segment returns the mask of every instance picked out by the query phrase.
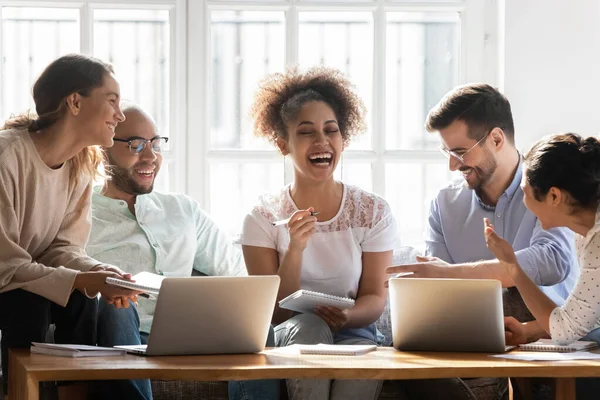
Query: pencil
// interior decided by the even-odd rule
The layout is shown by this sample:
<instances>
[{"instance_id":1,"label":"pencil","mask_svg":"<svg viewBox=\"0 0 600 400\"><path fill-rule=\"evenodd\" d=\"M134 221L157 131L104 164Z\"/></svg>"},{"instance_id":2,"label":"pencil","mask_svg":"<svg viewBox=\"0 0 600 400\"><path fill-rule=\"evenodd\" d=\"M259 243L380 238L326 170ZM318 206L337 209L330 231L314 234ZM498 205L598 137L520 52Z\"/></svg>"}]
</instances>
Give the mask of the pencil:
<instances>
[{"instance_id":1,"label":"pencil","mask_svg":"<svg viewBox=\"0 0 600 400\"><path fill-rule=\"evenodd\" d=\"M279 226L284 225L288 223L291 217L286 219L270 223L273 225L271 226ZM311 212L311 216L315 216L319 214L319 212L313 212L315 211Z\"/></svg>"}]
</instances>

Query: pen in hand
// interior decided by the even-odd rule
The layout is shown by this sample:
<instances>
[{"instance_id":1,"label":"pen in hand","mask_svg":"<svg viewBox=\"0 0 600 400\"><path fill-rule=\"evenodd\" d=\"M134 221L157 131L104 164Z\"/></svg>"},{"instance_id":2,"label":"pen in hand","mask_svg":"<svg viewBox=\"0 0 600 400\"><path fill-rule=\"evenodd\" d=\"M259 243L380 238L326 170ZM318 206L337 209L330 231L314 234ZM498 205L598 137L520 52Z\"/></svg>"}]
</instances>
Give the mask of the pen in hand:
<instances>
[{"instance_id":1,"label":"pen in hand","mask_svg":"<svg viewBox=\"0 0 600 400\"><path fill-rule=\"evenodd\" d=\"M144 297L144 298L152 300L156 300L158 299L154 296L147 293L141 293L137 295L143 297Z\"/></svg>"},{"instance_id":2,"label":"pen in hand","mask_svg":"<svg viewBox=\"0 0 600 400\"><path fill-rule=\"evenodd\" d=\"M291 218L292 217L285 219L274 222L271 223L272 226L277 226L286 225L289 221ZM310 213L312 215L310 216L315 216L319 214L319 212L316 212L314 211Z\"/></svg>"}]
</instances>

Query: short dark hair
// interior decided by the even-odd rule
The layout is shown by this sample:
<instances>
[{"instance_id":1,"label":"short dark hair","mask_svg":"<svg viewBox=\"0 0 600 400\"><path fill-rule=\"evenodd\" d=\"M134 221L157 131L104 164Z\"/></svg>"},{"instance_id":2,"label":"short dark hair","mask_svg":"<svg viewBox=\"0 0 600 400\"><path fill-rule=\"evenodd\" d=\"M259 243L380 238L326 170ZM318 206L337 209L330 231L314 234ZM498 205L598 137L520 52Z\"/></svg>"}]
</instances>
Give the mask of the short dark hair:
<instances>
[{"instance_id":1,"label":"short dark hair","mask_svg":"<svg viewBox=\"0 0 600 400\"><path fill-rule=\"evenodd\" d=\"M554 135L539 141L525 154L524 161L526 168L526 178L532 189L535 198L539 201L546 196L550 189L554 187L568 192L576 206L588 209L596 209L600 204L600 140L595 137L584 138L578 134L567 133Z\"/></svg>"},{"instance_id":2,"label":"short dark hair","mask_svg":"<svg viewBox=\"0 0 600 400\"><path fill-rule=\"evenodd\" d=\"M486 84L470 84L456 87L445 95L436 106L432 108L428 114L425 126L428 132L438 131L447 127L455 121L460 119L468 125L468 136L475 140L480 140L495 127L502 129L509 141L514 144L514 124L510 104L506 97L493 87Z\"/></svg>"}]
</instances>

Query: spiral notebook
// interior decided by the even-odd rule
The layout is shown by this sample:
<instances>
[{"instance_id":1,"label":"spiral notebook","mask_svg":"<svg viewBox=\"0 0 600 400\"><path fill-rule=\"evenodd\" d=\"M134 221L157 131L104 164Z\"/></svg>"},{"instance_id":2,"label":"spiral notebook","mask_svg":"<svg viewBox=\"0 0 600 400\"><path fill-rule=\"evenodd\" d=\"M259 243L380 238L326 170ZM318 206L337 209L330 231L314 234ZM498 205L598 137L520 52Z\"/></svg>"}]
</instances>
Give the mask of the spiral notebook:
<instances>
[{"instance_id":1,"label":"spiral notebook","mask_svg":"<svg viewBox=\"0 0 600 400\"><path fill-rule=\"evenodd\" d=\"M301 289L279 301L279 307L290 310L302 313L313 313L315 308L318 306L332 306L341 309L348 309L353 307L355 302L353 299L325 294L323 293L311 291Z\"/></svg>"},{"instance_id":2,"label":"spiral notebook","mask_svg":"<svg viewBox=\"0 0 600 400\"><path fill-rule=\"evenodd\" d=\"M115 278L106 278L106 283L109 284L119 286L125 288L144 292L150 294L158 294L163 280L166 276L158 275L153 273L147 272L142 272L133 276L132 278L135 282L123 280Z\"/></svg>"},{"instance_id":3,"label":"spiral notebook","mask_svg":"<svg viewBox=\"0 0 600 400\"><path fill-rule=\"evenodd\" d=\"M553 352L566 353L587 350L592 349L598 347L598 343L591 341L577 341L572 343L568 345L560 345L556 344L550 339L541 339L537 341L527 344L519 345L519 349L525 351L542 351Z\"/></svg>"}]
</instances>

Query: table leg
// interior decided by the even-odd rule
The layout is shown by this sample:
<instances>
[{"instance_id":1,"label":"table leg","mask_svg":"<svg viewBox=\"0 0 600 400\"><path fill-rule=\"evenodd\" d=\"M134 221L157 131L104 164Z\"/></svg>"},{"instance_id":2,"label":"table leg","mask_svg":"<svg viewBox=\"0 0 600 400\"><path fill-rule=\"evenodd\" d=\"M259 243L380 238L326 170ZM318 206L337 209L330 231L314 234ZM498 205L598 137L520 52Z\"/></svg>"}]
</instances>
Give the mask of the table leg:
<instances>
[{"instance_id":1,"label":"table leg","mask_svg":"<svg viewBox=\"0 0 600 400\"><path fill-rule=\"evenodd\" d=\"M554 386L555 392L555 400L575 400L576 392L576 387L575 378L556 378Z\"/></svg>"},{"instance_id":2,"label":"table leg","mask_svg":"<svg viewBox=\"0 0 600 400\"><path fill-rule=\"evenodd\" d=\"M9 372L10 378L8 384L8 392L10 400L39 400L39 381L28 374L27 370L19 363L17 358L9 354Z\"/></svg>"}]
</instances>

